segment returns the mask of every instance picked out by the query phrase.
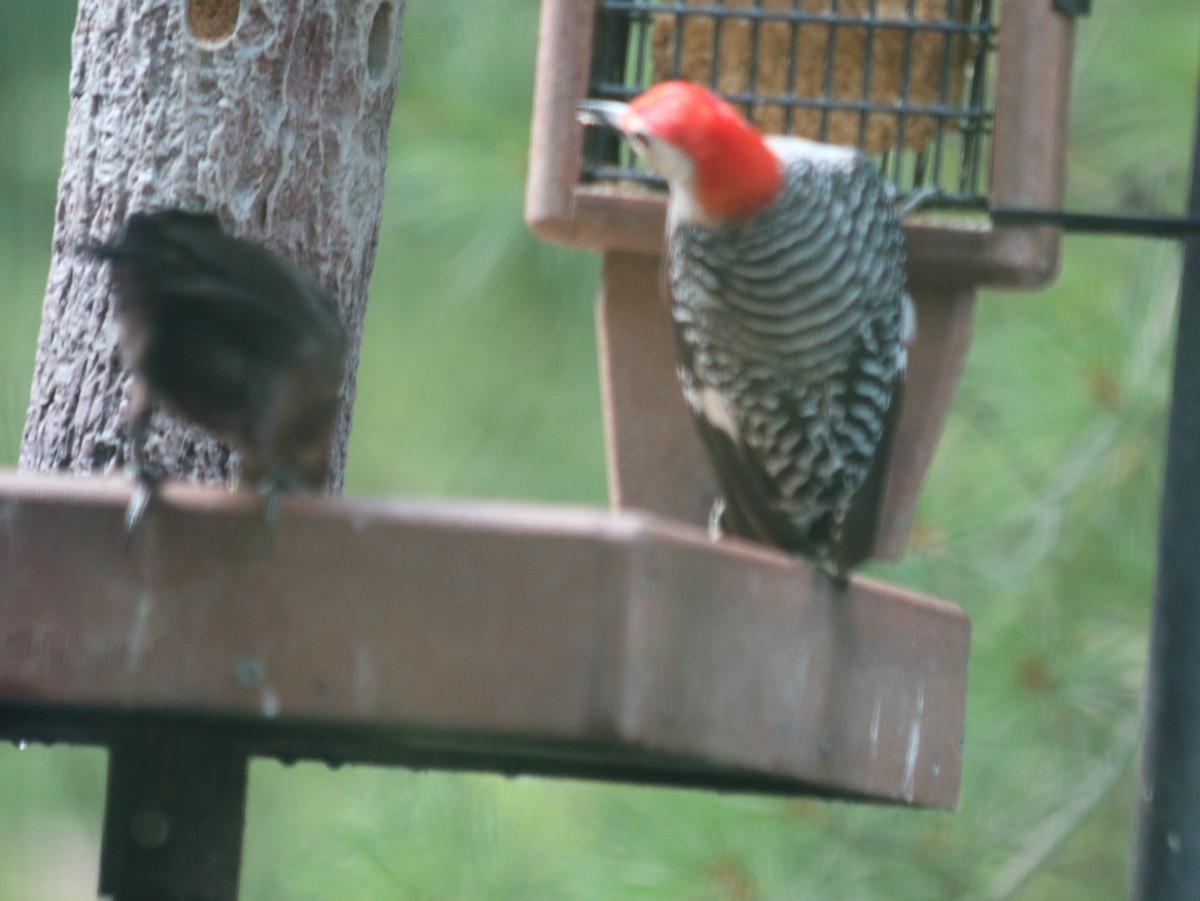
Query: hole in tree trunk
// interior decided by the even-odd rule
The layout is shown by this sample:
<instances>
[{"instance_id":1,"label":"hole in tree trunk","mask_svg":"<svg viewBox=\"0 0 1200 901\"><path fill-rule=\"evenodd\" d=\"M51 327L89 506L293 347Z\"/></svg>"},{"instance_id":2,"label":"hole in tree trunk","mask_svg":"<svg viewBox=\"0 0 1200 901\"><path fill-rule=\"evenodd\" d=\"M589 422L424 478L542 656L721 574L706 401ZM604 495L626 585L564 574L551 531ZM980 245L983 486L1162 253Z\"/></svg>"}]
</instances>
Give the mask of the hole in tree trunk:
<instances>
[{"instance_id":1,"label":"hole in tree trunk","mask_svg":"<svg viewBox=\"0 0 1200 901\"><path fill-rule=\"evenodd\" d=\"M189 0L187 9L188 23L196 39L201 43L214 44L229 38L236 28L240 10L240 0Z\"/></svg>"},{"instance_id":2,"label":"hole in tree trunk","mask_svg":"<svg viewBox=\"0 0 1200 901\"><path fill-rule=\"evenodd\" d=\"M380 5L375 14L368 38L367 57L368 74L373 80L378 80L384 76L388 66L393 34L393 9L391 3L385 2Z\"/></svg>"}]
</instances>

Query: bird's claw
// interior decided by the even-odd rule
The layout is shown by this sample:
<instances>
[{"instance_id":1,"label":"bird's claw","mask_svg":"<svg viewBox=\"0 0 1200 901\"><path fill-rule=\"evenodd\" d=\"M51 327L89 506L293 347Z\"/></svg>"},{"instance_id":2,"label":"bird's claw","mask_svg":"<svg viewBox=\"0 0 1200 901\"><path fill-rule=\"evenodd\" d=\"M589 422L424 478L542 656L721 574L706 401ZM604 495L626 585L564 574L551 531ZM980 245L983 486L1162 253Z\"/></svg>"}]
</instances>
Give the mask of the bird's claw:
<instances>
[{"instance_id":1,"label":"bird's claw","mask_svg":"<svg viewBox=\"0 0 1200 901\"><path fill-rule=\"evenodd\" d=\"M723 496L719 496L714 499L708 518L708 532L710 540L714 542L718 541L723 537L724 533L722 522L726 509L726 502Z\"/></svg>"},{"instance_id":2,"label":"bird's claw","mask_svg":"<svg viewBox=\"0 0 1200 901\"><path fill-rule=\"evenodd\" d=\"M154 493L154 487L146 482L139 480L131 497L124 516L124 526L127 536L132 536L141 520L147 508Z\"/></svg>"},{"instance_id":3,"label":"bird's claw","mask_svg":"<svg viewBox=\"0 0 1200 901\"><path fill-rule=\"evenodd\" d=\"M895 207L897 218L902 220L910 214L916 211L926 204L935 200L942 195L942 190L935 186L923 186L897 198Z\"/></svg>"},{"instance_id":4,"label":"bird's claw","mask_svg":"<svg viewBox=\"0 0 1200 901\"><path fill-rule=\"evenodd\" d=\"M165 469L159 465L143 463L134 468L133 474L137 481L124 516L124 525L127 536L132 536L146 511L159 486L166 478Z\"/></svg>"}]
</instances>

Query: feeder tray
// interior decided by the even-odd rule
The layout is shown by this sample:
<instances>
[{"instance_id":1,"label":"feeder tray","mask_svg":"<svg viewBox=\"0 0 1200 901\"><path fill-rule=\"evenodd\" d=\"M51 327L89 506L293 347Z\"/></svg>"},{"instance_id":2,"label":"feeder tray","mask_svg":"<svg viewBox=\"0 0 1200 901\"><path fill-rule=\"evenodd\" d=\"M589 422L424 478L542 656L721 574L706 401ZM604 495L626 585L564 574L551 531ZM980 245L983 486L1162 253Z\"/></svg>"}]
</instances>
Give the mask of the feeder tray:
<instances>
[{"instance_id":1,"label":"feeder tray","mask_svg":"<svg viewBox=\"0 0 1200 901\"><path fill-rule=\"evenodd\" d=\"M700 531L642 515L532 505L372 503L289 497L274 535L264 525L258 496L169 483L131 540L121 521L131 490L127 481L0 474L0 735L13 740L68 741L106 729L117 736L155 723L205 725L247 753L328 760L525 772L781 793L818 793L951 808L957 802L969 625L955 606L862 579L835 595L826 577L793 558L736 540L715 545Z\"/></svg>"},{"instance_id":2,"label":"feeder tray","mask_svg":"<svg viewBox=\"0 0 1200 901\"><path fill-rule=\"evenodd\" d=\"M537 774L782 794L810 794L949 808L958 802L970 623L955 606L861 578L835 595L827 578L794 559L738 540L713 545L701 531L640 514L516 505L369 503L289 497L275 533L266 529L258 496L168 483L131 539L122 526L132 486L124 480L0 474L0 739L101 744L111 749L100 889L118 899L152 897L231 901L236 895L249 756Z\"/></svg>"}]
</instances>

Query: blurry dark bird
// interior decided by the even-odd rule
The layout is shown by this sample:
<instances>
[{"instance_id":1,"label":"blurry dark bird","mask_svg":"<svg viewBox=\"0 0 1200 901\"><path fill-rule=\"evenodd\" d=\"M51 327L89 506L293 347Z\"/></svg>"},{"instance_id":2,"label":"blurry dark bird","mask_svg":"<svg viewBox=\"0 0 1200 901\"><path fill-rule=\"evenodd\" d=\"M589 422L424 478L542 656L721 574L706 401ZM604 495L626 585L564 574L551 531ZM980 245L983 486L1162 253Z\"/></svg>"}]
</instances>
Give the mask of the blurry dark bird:
<instances>
[{"instance_id":1,"label":"blurry dark bird","mask_svg":"<svg viewBox=\"0 0 1200 901\"><path fill-rule=\"evenodd\" d=\"M135 527L162 476L146 463L144 445L152 408L158 404L224 439L240 454L243 477L267 490L267 521L274 525L283 492L296 488L320 490L327 481L339 394L344 372L347 338L334 301L314 280L259 245L225 234L216 216L173 210L132 213L120 241L88 246L88 251L112 262L121 357L133 377L128 422L132 469L140 484L125 515L128 530Z\"/></svg>"}]
</instances>

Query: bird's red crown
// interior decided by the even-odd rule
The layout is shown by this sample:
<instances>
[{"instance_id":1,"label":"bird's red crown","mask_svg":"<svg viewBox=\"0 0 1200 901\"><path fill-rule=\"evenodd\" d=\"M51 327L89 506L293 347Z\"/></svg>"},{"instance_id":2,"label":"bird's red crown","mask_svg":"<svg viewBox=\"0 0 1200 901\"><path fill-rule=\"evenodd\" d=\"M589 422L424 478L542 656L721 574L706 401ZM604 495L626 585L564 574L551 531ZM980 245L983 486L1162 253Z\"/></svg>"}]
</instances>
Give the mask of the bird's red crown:
<instances>
[{"instance_id":1,"label":"bird's red crown","mask_svg":"<svg viewBox=\"0 0 1200 901\"><path fill-rule=\"evenodd\" d=\"M636 115L648 130L678 148L692 159L695 167L695 180L692 187L696 200L707 216L717 221L740 220L752 215L775 197L782 185L783 178L780 160L764 141L762 135L731 105L709 90L689 82L675 80L659 83L636 97L630 105L630 113Z\"/></svg>"}]
</instances>

